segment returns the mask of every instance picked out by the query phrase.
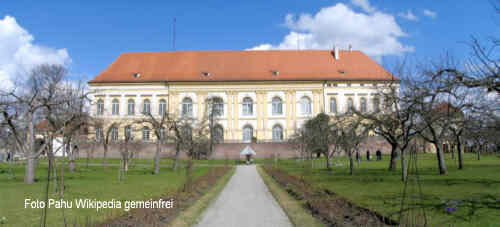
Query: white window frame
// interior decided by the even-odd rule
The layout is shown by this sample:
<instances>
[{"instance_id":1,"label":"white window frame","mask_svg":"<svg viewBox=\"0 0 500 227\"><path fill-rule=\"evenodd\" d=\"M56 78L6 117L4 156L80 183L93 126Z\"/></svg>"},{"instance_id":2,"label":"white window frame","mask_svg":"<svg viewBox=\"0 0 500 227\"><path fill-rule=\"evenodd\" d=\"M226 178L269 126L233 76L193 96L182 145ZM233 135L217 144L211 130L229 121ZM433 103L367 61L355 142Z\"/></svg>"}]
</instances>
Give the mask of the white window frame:
<instances>
[{"instance_id":1,"label":"white window frame","mask_svg":"<svg viewBox=\"0 0 500 227\"><path fill-rule=\"evenodd\" d=\"M279 97L273 97L272 102L272 115L282 115L283 113L283 103L281 98Z\"/></svg>"},{"instance_id":2,"label":"white window frame","mask_svg":"<svg viewBox=\"0 0 500 227\"><path fill-rule=\"evenodd\" d=\"M242 108L242 115L245 116L252 116L253 114L253 100L249 97L245 97L244 99L243 97Z\"/></svg>"}]
</instances>

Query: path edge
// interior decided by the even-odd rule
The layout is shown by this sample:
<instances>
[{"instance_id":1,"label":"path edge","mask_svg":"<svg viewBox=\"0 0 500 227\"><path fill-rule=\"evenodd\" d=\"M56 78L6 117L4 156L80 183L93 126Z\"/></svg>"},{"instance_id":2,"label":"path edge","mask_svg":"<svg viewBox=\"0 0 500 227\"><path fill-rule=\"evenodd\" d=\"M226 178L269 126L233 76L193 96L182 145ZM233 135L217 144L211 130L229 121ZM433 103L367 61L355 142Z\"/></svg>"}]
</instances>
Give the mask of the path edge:
<instances>
[{"instance_id":1,"label":"path edge","mask_svg":"<svg viewBox=\"0 0 500 227\"><path fill-rule=\"evenodd\" d=\"M309 211L304 208L302 203L291 196L270 176L262 169L261 165L257 165L257 170L259 174L263 180L265 184L271 193L285 213L293 225L297 227L305 226L312 227L320 227L325 226L321 222L314 217L312 215Z\"/></svg>"},{"instance_id":2,"label":"path edge","mask_svg":"<svg viewBox=\"0 0 500 227\"><path fill-rule=\"evenodd\" d=\"M204 213L204 212L216 199L225 187L233 175L236 169L234 165L231 169L218 181L214 187L207 192L198 200L191 206L182 212L171 222L166 226L179 227L189 227L193 226L197 224Z\"/></svg>"}]
</instances>

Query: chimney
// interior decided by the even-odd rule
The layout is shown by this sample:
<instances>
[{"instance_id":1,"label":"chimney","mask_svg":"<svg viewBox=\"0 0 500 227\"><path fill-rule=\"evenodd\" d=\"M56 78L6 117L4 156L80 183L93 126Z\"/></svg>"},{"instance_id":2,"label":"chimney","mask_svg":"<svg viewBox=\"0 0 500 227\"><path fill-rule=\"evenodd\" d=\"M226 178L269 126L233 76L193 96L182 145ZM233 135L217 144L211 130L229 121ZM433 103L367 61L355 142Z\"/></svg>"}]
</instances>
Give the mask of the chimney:
<instances>
[{"instance_id":1,"label":"chimney","mask_svg":"<svg viewBox=\"0 0 500 227\"><path fill-rule=\"evenodd\" d=\"M334 52L335 60L339 60L339 56L340 58L339 53L339 49L336 45L334 48Z\"/></svg>"}]
</instances>

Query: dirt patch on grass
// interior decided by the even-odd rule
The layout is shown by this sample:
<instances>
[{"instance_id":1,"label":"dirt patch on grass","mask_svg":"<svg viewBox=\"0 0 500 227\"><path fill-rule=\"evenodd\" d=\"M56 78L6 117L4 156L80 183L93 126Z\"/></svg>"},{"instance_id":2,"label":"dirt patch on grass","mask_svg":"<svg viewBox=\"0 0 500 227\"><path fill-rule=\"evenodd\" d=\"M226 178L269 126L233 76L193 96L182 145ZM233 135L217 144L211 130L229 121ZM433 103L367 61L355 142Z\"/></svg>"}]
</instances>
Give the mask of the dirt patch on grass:
<instances>
[{"instance_id":1,"label":"dirt patch on grass","mask_svg":"<svg viewBox=\"0 0 500 227\"><path fill-rule=\"evenodd\" d=\"M217 181L227 173L232 167L216 167L210 170L209 170L207 174L197 178L193 181L190 192L183 191L182 189L170 195L165 195L155 199L172 200L174 201L173 208L167 209L166 208L162 209L158 208L154 209L132 209L127 214L100 224L95 226L103 227L142 226L165 226L175 219L180 213L182 211L186 209L196 202L200 197L216 185Z\"/></svg>"},{"instance_id":2,"label":"dirt patch on grass","mask_svg":"<svg viewBox=\"0 0 500 227\"><path fill-rule=\"evenodd\" d=\"M339 196L330 190L314 187L306 181L297 177L288 174L282 170L269 165L266 165L262 168L291 195L295 198L304 202L306 208L317 218L318 218L328 226L344 226L348 227L355 226L392 226L397 225L397 222L378 213L359 206Z\"/></svg>"}]
</instances>

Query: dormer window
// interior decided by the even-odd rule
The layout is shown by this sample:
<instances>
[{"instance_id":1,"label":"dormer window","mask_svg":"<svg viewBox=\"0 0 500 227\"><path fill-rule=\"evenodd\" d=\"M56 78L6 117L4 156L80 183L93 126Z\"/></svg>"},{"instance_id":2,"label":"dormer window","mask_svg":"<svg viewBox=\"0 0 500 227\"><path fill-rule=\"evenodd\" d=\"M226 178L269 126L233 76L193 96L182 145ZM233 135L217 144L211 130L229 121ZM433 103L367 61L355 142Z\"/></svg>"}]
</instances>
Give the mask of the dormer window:
<instances>
[{"instance_id":1,"label":"dormer window","mask_svg":"<svg viewBox=\"0 0 500 227\"><path fill-rule=\"evenodd\" d=\"M142 75L139 73L134 73L133 76L134 78L138 78Z\"/></svg>"},{"instance_id":2,"label":"dormer window","mask_svg":"<svg viewBox=\"0 0 500 227\"><path fill-rule=\"evenodd\" d=\"M274 71L272 72L274 76L278 76L279 75L279 71Z\"/></svg>"},{"instance_id":3,"label":"dormer window","mask_svg":"<svg viewBox=\"0 0 500 227\"><path fill-rule=\"evenodd\" d=\"M202 72L202 74L206 77L210 76L211 75L210 72Z\"/></svg>"}]
</instances>

